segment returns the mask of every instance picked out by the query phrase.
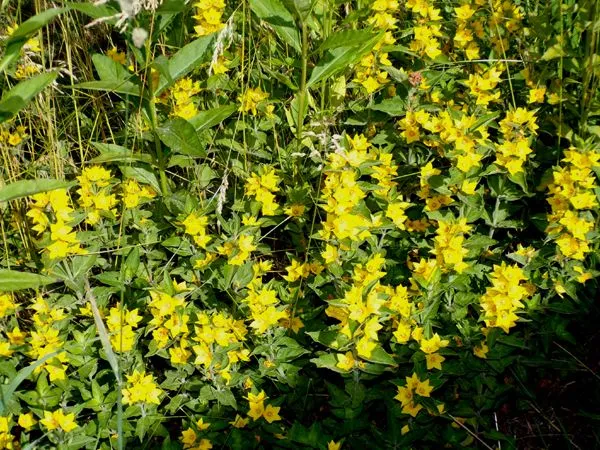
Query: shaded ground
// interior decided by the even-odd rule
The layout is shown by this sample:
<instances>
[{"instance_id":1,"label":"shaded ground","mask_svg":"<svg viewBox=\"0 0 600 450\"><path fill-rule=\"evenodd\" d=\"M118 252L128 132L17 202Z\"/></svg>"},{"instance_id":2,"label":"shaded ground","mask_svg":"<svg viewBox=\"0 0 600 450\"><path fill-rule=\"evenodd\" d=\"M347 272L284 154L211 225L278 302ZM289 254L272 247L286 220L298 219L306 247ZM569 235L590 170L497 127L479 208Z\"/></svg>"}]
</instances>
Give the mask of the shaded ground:
<instances>
[{"instance_id":1,"label":"shaded ground","mask_svg":"<svg viewBox=\"0 0 600 450\"><path fill-rule=\"evenodd\" d=\"M551 350L551 368L538 371L525 385L534 398L513 404L507 403L499 410L498 420L501 431L516 438L518 449L528 450L553 449L600 449L600 309L597 309L583 320L573 325L571 332L576 339L577 345L554 341Z\"/></svg>"}]
</instances>

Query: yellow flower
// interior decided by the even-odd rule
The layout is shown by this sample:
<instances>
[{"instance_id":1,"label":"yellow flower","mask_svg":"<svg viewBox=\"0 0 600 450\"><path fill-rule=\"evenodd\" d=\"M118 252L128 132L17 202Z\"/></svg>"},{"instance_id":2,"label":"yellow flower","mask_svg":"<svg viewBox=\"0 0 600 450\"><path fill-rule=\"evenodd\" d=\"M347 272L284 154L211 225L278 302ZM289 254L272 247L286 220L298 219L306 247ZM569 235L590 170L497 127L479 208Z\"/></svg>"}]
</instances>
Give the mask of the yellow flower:
<instances>
[{"instance_id":1,"label":"yellow flower","mask_svg":"<svg viewBox=\"0 0 600 450\"><path fill-rule=\"evenodd\" d=\"M327 450L340 450L341 448L341 442L336 442L332 440L328 442L327 446Z\"/></svg>"},{"instance_id":2,"label":"yellow flower","mask_svg":"<svg viewBox=\"0 0 600 450\"><path fill-rule=\"evenodd\" d=\"M235 419L231 422L229 422L230 424L236 428L244 428L248 423L248 419L245 419L240 416L237 413Z\"/></svg>"},{"instance_id":3,"label":"yellow flower","mask_svg":"<svg viewBox=\"0 0 600 450\"><path fill-rule=\"evenodd\" d=\"M188 429L183 431L180 439L184 447L184 449L187 449L192 448L196 441L197 436L195 432L192 428L188 428Z\"/></svg>"},{"instance_id":4,"label":"yellow flower","mask_svg":"<svg viewBox=\"0 0 600 450\"><path fill-rule=\"evenodd\" d=\"M305 205L299 204L292 204L292 205L284 209L285 214L286 214L291 217L296 217L294 218L300 217L304 214L306 207Z\"/></svg>"},{"instance_id":5,"label":"yellow flower","mask_svg":"<svg viewBox=\"0 0 600 450\"><path fill-rule=\"evenodd\" d=\"M461 191L468 195L473 195L475 192L476 187L478 182L476 180L470 181L468 180L464 180L461 186Z\"/></svg>"},{"instance_id":6,"label":"yellow flower","mask_svg":"<svg viewBox=\"0 0 600 450\"><path fill-rule=\"evenodd\" d=\"M270 423L281 420L281 418L279 415L280 407L274 407L271 405L267 405L263 412L263 416L266 421Z\"/></svg>"},{"instance_id":7,"label":"yellow flower","mask_svg":"<svg viewBox=\"0 0 600 450\"><path fill-rule=\"evenodd\" d=\"M28 430L34 426L37 422L34 418L32 413L28 413L24 414L20 414L18 420L18 424L25 429Z\"/></svg>"},{"instance_id":8,"label":"yellow flower","mask_svg":"<svg viewBox=\"0 0 600 450\"><path fill-rule=\"evenodd\" d=\"M212 425L209 423L204 423L203 418L200 418L196 423L198 427L199 430L202 431L207 429Z\"/></svg>"},{"instance_id":9,"label":"yellow flower","mask_svg":"<svg viewBox=\"0 0 600 450\"><path fill-rule=\"evenodd\" d=\"M420 349L425 353L430 354L438 351L440 348L448 346L449 342L448 340L442 340L436 332L430 339L422 339L420 342Z\"/></svg>"},{"instance_id":10,"label":"yellow flower","mask_svg":"<svg viewBox=\"0 0 600 450\"><path fill-rule=\"evenodd\" d=\"M61 409L52 412L44 411L44 418L39 422L43 425L50 431L59 428L65 432L69 432L78 427L74 420L75 416L73 412L65 415Z\"/></svg>"},{"instance_id":11,"label":"yellow flower","mask_svg":"<svg viewBox=\"0 0 600 450\"><path fill-rule=\"evenodd\" d=\"M489 349L485 342L483 342L478 346L473 348L473 352L475 356L480 357L478 358L486 359L487 356L486 356L489 351Z\"/></svg>"},{"instance_id":12,"label":"yellow flower","mask_svg":"<svg viewBox=\"0 0 600 450\"><path fill-rule=\"evenodd\" d=\"M344 354L339 354L337 355L338 361L336 365L336 367L346 371L349 371L353 369L356 363L356 361L353 356L352 352L349 351Z\"/></svg>"},{"instance_id":13,"label":"yellow flower","mask_svg":"<svg viewBox=\"0 0 600 450\"><path fill-rule=\"evenodd\" d=\"M431 353L425 355L427 368L429 370L435 369L440 370L442 370L442 363L446 359L438 353Z\"/></svg>"},{"instance_id":14,"label":"yellow flower","mask_svg":"<svg viewBox=\"0 0 600 450\"><path fill-rule=\"evenodd\" d=\"M405 215L405 211L411 204L406 202L400 201L396 201L388 205L386 213L386 217L390 218L399 229L405 230L405 221L409 218Z\"/></svg>"},{"instance_id":15,"label":"yellow flower","mask_svg":"<svg viewBox=\"0 0 600 450\"><path fill-rule=\"evenodd\" d=\"M116 47L113 46L113 47L106 52L107 56L114 61L124 65L126 64L126 56L124 52L119 52Z\"/></svg>"},{"instance_id":16,"label":"yellow flower","mask_svg":"<svg viewBox=\"0 0 600 450\"><path fill-rule=\"evenodd\" d=\"M238 100L241 104L238 110L243 113L251 112L253 115L257 115L257 106L263 101L269 97L269 94L265 92L259 87L255 88L250 88L246 90L243 94L238 97Z\"/></svg>"},{"instance_id":17,"label":"yellow flower","mask_svg":"<svg viewBox=\"0 0 600 450\"><path fill-rule=\"evenodd\" d=\"M424 380L426 381L419 381L415 389L415 392L419 395L423 397L430 397L430 394L433 389L433 387L429 385L429 380Z\"/></svg>"},{"instance_id":18,"label":"yellow flower","mask_svg":"<svg viewBox=\"0 0 600 450\"><path fill-rule=\"evenodd\" d=\"M127 380L130 387L122 389L123 399L123 403L126 404L143 403L160 404L159 396L162 394L162 390L155 384L153 377L151 374L146 375L144 371L135 370L132 375L128 375Z\"/></svg>"},{"instance_id":19,"label":"yellow flower","mask_svg":"<svg viewBox=\"0 0 600 450\"><path fill-rule=\"evenodd\" d=\"M261 401L262 402L252 402L249 404L249 408L250 408L247 414L250 417L255 421L262 417L265 410L264 405L265 404Z\"/></svg>"},{"instance_id":20,"label":"yellow flower","mask_svg":"<svg viewBox=\"0 0 600 450\"><path fill-rule=\"evenodd\" d=\"M544 87L540 87L542 88L534 88L529 90L529 97L528 102L529 104L536 103L543 103L544 101L544 97L546 92L546 88Z\"/></svg>"}]
</instances>

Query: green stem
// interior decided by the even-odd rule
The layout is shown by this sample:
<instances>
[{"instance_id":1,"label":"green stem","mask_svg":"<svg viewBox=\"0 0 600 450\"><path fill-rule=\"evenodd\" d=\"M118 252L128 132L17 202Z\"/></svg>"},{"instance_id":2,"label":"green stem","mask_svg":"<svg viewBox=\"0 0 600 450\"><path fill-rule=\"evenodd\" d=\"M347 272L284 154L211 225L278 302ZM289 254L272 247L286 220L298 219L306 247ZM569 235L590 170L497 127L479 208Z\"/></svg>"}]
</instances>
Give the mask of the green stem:
<instances>
[{"instance_id":1,"label":"green stem","mask_svg":"<svg viewBox=\"0 0 600 450\"><path fill-rule=\"evenodd\" d=\"M297 134L297 146L299 152L300 150L301 140L304 117L304 111L306 99L306 83L307 75L308 53L308 30L305 22L303 19L301 24L302 30L302 37L301 76L298 100Z\"/></svg>"}]
</instances>

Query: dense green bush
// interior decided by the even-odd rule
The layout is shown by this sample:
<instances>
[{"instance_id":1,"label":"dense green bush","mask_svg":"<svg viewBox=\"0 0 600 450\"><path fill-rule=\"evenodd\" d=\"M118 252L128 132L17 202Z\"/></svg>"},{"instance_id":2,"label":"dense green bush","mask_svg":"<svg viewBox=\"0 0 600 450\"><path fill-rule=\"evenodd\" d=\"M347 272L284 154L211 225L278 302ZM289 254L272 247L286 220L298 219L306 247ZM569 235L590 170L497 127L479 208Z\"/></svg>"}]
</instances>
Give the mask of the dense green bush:
<instances>
[{"instance_id":1,"label":"dense green bush","mask_svg":"<svg viewBox=\"0 0 600 450\"><path fill-rule=\"evenodd\" d=\"M200 0L193 4L178 0L121 2L117 4L64 3L60 8L3 1L3 96L0 102L2 249L0 277L0 448L185 448L488 448L514 446L514 439L499 431L496 412L534 370L548 366L544 356L553 340L573 342L568 323L593 302L597 286L599 138L600 14L596 2L476 2L291 0Z\"/></svg>"}]
</instances>

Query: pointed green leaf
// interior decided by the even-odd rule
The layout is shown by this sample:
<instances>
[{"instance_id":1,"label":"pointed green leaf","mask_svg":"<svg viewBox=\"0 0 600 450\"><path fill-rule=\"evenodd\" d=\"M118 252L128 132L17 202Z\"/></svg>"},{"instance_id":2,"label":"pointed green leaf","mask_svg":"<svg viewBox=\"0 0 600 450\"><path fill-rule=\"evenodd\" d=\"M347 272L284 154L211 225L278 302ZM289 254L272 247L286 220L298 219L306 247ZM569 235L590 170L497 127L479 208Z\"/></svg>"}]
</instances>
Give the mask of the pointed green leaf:
<instances>
[{"instance_id":1,"label":"pointed green leaf","mask_svg":"<svg viewBox=\"0 0 600 450\"><path fill-rule=\"evenodd\" d=\"M335 48L328 50L312 71L310 78L307 83L307 88L319 82L328 79L357 62L365 55L373 49L374 45L378 42L382 35L381 33L375 34L371 33L371 37L363 42L359 44Z\"/></svg>"},{"instance_id":2,"label":"pointed green leaf","mask_svg":"<svg viewBox=\"0 0 600 450\"><path fill-rule=\"evenodd\" d=\"M378 364L392 365L396 365L396 363L391 355L386 352L379 344L373 350L370 357L366 358L367 357L361 357L370 362Z\"/></svg>"},{"instance_id":3,"label":"pointed green leaf","mask_svg":"<svg viewBox=\"0 0 600 450\"><path fill-rule=\"evenodd\" d=\"M34 179L32 180L20 180L0 188L0 202L9 201L43 192L51 191L57 189L68 188L74 185L76 183L52 179Z\"/></svg>"},{"instance_id":4,"label":"pointed green leaf","mask_svg":"<svg viewBox=\"0 0 600 450\"><path fill-rule=\"evenodd\" d=\"M5 94L0 101L0 123L1 123L11 118L27 105L33 98L56 79L58 73L54 71L39 74L27 80L21 82L16 85Z\"/></svg>"},{"instance_id":5,"label":"pointed green leaf","mask_svg":"<svg viewBox=\"0 0 600 450\"><path fill-rule=\"evenodd\" d=\"M16 390L22 382L30 376L36 369L44 364L48 360L53 358L65 349L60 349L48 354L32 363L28 366L21 369L15 378L11 380L10 384L2 386L0 392L0 416L4 415L6 407L10 402Z\"/></svg>"},{"instance_id":6,"label":"pointed green leaf","mask_svg":"<svg viewBox=\"0 0 600 450\"><path fill-rule=\"evenodd\" d=\"M45 285L53 283L57 281L56 279L47 276L26 272L22 272L5 269L0 269L0 292L9 292L26 289L35 289Z\"/></svg>"},{"instance_id":7,"label":"pointed green leaf","mask_svg":"<svg viewBox=\"0 0 600 450\"><path fill-rule=\"evenodd\" d=\"M100 54L94 54L92 57L92 61L100 79L104 81L111 81L126 80L132 76L132 75L123 65L107 56Z\"/></svg>"},{"instance_id":8,"label":"pointed green leaf","mask_svg":"<svg viewBox=\"0 0 600 450\"><path fill-rule=\"evenodd\" d=\"M119 166L124 178L132 178L139 182L145 184L149 184L157 192L162 192L157 178L155 174L148 170L140 167L124 166Z\"/></svg>"},{"instance_id":9,"label":"pointed green leaf","mask_svg":"<svg viewBox=\"0 0 600 450\"><path fill-rule=\"evenodd\" d=\"M268 23L275 31L279 36L283 42L290 45L299 53L301 52L301 40L299 31L297 27L293 16L279 0L250 0L250 7L255 14L262 20Z\"/></svg>"},{"instance_id":10,"label":"pointed green leaf","mask_svg":"<svg viewBox=\"0 0 600 450\"><path fill-rule=\"evenodd\" d=\"M32 17L24 22L11 34L6 43L6 49L4 53L4 56L0 62L0 72L3 72L7 67L18 59L20 55L20 50L32 34L51 21L53 18L69 9L70 8L53 8L42 12Z\"/></svg>"},{"instance_id":11,"label":"pointed green leaf","mask_svg":"<svg viewBox=\"0 0 600 450\"><path fill-rule=\"evenodd\" d=\"M207 155L198 137L193 125L184 119L180 118L176 118L167 122L156 130L162 142L169 147L173 152L191 156L201 157Z\"/></svg>"},{"instance_id":12,"label":"pointed green leaf","mask_svg":"<svg viewBox=\"0 0 600 450\"><path fill-rule=\"evenodd\" d=\"M394 97L387 99L383 100L381 103L371 106L370 109L383 112L393 117L398 116L404 115L406 111L406 103L402 98L398 97Z\"/></svg>"},{"instance_id":13,"label":"pointed green leaf","mask_svg":"<svg viewBox=\"0 0 600 450\"><path fill-rule=\"evenodd\" d=\"M74 89L94 90L111 92L139 97L140 95L140 87L130 81L116 80L102 80L96 81L85 82L70 86Z\"/></svg>"},{"instance_id":14,"label":"pointed green leaf","mask_svg":"<svg viewBox=\"0 0 600 450\"><path fill-rule=\"evenodd\" d=\"M235 105L225 105L227 106L222 106L206 111L202 111L198 114L190 119L189 118L189 123L198 131L210 128L220 123L236 112L239 108Z\"/></svg>"},{"instance_id":15,"label":"pointed green leaf","mask_svg":"<svg viewBox=\"0 0 600 450\"><path fill-rule=\"evenodd\" d=\"M100 18L114 16L120 12L116 9L107 5L96 5L92 3L86 3L66 2L65 4L71 9L81 12L89 16L94 19L98 19ZM106 22L110 24L116 22L116 19L113 20Z\"/></svg>"},{"instance_id":16,"label":"pointed green leaf","mask_svg":"<svg viewBox=\"0 0 600 450\"><path fill-rule=\"evenodd\" d=\"M332 34L320 45L317 51L322 52L340 47L359 46L373 37L373 33L367 30L344 30Z\"/></svg>"},{"instance_id":17,"label":"pointed green leaf","mask_svg":"<svg viewBox=\"0 0 600 450\"><path fill-rule=\"evenodd\" d=\"M208 51L212 46L215 34L201 37L193 41L182 48L169 60L168 67L170 79L161 75L155 95L159 95L163 91L172 85L175 81L191 72L203 63L209 60L212 55Z\"/></svg>"}]
</instances>

